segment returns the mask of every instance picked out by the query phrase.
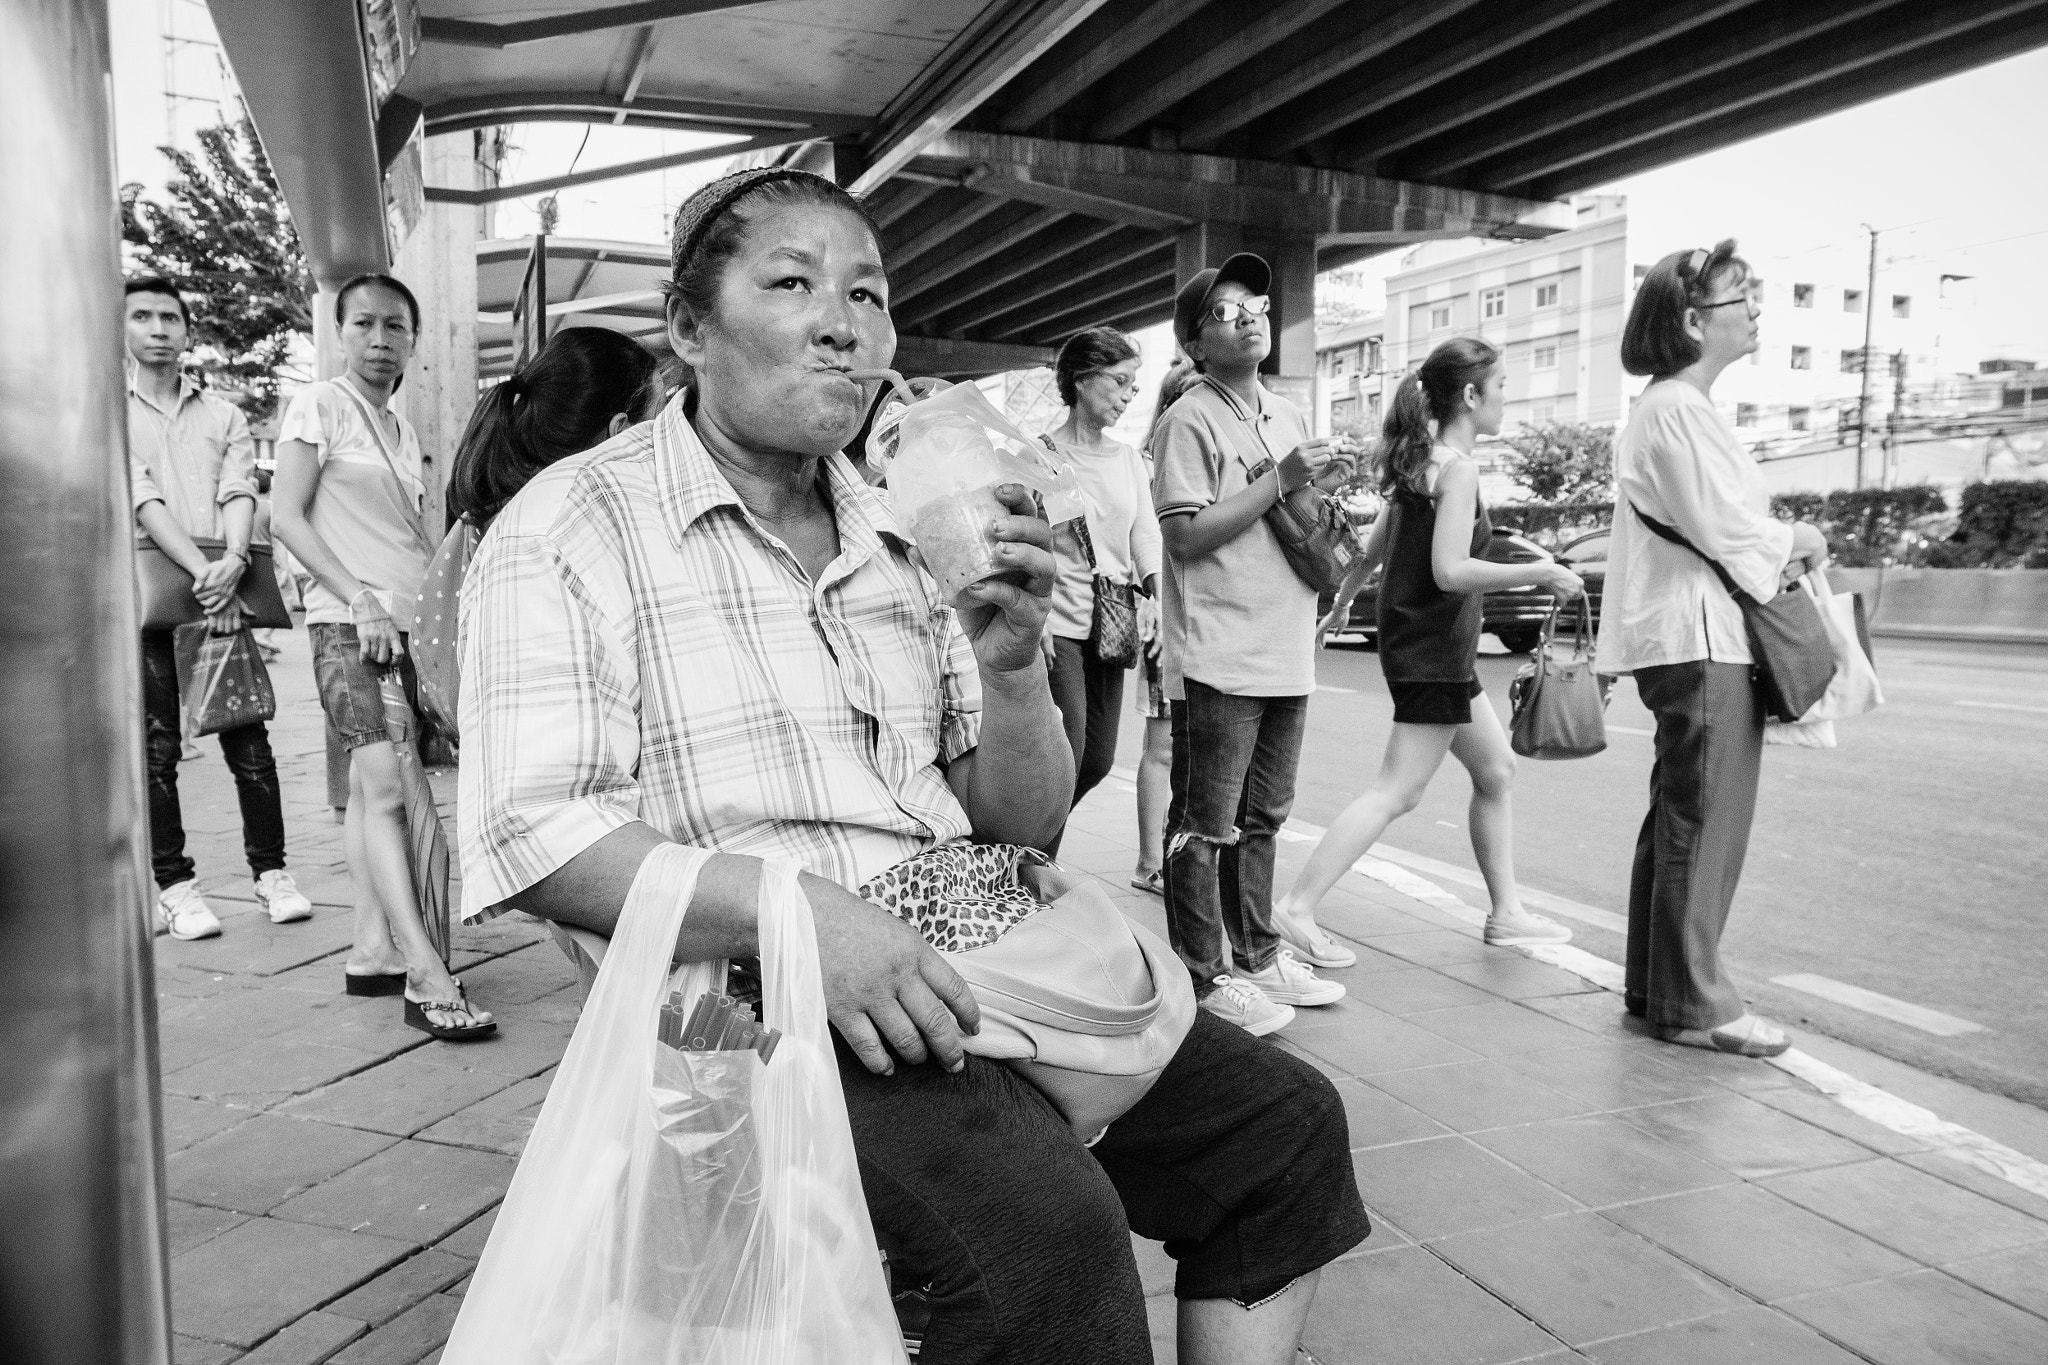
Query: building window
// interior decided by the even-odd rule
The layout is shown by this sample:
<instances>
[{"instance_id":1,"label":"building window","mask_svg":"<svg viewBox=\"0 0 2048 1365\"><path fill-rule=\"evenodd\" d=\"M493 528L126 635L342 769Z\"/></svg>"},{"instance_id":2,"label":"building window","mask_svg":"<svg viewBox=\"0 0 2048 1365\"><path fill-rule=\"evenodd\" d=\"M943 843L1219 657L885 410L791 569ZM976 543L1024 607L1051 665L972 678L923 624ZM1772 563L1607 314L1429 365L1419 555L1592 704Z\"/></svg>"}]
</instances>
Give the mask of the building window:
<instances>
[{"instance_id":1,"label":"building window","mask_svg":"<svg viewBox=\"0 0 2048 1365\"><path fill-rule=\"evenodd\" d=\"M1381 368L1381 342L1377 339L1372 339L1364 343L1363 348L1366 374L1377 374Z\"/></svg>"},{"instance_id":2,"label":"building window","mask_svg":"<svg viewBox=\"0 0 2048 1365\"><path fill-rule=\"evenodd\" d=\"M1794 283L1793 288L1793 304L1795 308L1811 309L1814 305L1814 299L1815 287L1811 284Z\"/></svg>"},{"instance_id":3,"label":"building window","mask_svg":"<svg viewBox=\"0 0 2048 1365\"><path fill-rule=\"evenodd\" d=\"M1536 370L1554 370L1557 364L1557 347L1553 345L1538 345L1531 350L1531 369Z\"/></svg>"},{"instance_id":4,"label":"building window","mask_svg":"<svg viewBox=\"0 0 2048 1365\"><path fill-rule=\"evenodd\" d=\"M1536 286L1534 306L1539 309L1557 306L1559 294L1559 287L1557 283L1553 282Z\"/></svg>"},{"instance_id":5,"label":"building window","mask_svg":"<svg viewBox=\"0 0 2048 1365\"><path fill-rule=\"evenodd\" d=\"M1487 319L1502 317L1505 313L1505 290L1500 288L1482 291L1481 296L1482 318Z\"/></svg>"},{"instance_id":6,"label":"building window","mask_svg":"<svg viewBox=\"0 0 2048 1365\"><path fill-rule=\"evenodd\" d=\"M1797 370L1811 370L1811 347L1795 345L1791 347L1790 356L1790 368Z\"/></svg>"},{"instance_id":7,"label":"building window","mask_svg":"<svg viewBox=\"0 0 2048 1365\"><path fill-rule=\"evenodd\" d=\"M1351 425L1357 420L1358 406L1356 398L1345 398L1332 403L1331 420L1333 427L1340 428Z\"/></svg>"},{"instance_id":8,"label":"building window","mask_svg":"<svg viewBox=\"0 0 2048 1365\"><path fill-rule=\"evenodd\" d=\"M1788 425L1791 430L1802 432L1809 430L1810 409L1806 407L1794 406L1788 409Z\"/></svg>"},{"instance_id":9,"label":"building window","mask_svg":"<svg viewBox=\"0 0 2048 1365\"><path fill-rule=\"evenodd\" d=\"M1429 313L1429 325L1431 330L1445 330L1451 327L1451 307L1447 304L1430 307Z\"/></svg>"},{"instance_id":10,"label":"building window","mask_svg":"<svg viewBox=\"0 0 2048 1365\"><path fill-rule=\"evenodd\" d=\"M1843 305L1845 313L1860 314L1864 309L1864 291L1857 289L1845 289L1843 296Z\"/></svg>"},{"instance_id":11,"label":"building window","mask_svg":"<svg viewBox=\"0 0 2048 1365\"><path fill-rule=\"evenodd\" d=\"M1635 283L1639 285L1646 277L1652 267L1642 264L1636 264L1633 268L1633 278Z\"/></svg>"},{"instance_id":12,"label":"building window","mask_svg":"<svg viewBox=\"0 0 2048 1365\"><path fill-rule=\"evenodd\" d=\"M1339 350L1331 358L1330 374L1334 377L1341 378L1349 372L1348 361L1348 352Z\"/></svg>"},{"instance_id":13,"label":"building window","mask_svg":"<svg viewBox=\"0 0 2048 1365\"><path fill-rule=\"evenodd\" d=\"M1736 410L1736 426L1744 428L1755 427L1757 420L1757 406L1752 403L1738 403Z\"/></svg>"},{"instance_id":14,"label":"building window","mask_svg":"<svg viewBox=\"0 0 2048 1365\"><path fill-rule=\"evenodd\" d=\"M1902 295L1893 295L1892 300L1892 315L1897 318L1911 318L1911 303L1910 296Z\"/></svg>"},{"instance_id":15,"label":"building window","mask_svg":"<svg viewBox=\"0 0 2048 1365\"><path fill-rule=\"evenodd\" d=\"M1532 405L1531 422L1549 422L1555 419L1556 405L1552 402L1542 402Z\"/></svg>"},{"instance_id":16,"label":"building window","mask_svg":"<svg viewBox=\"0 0 2048 1365\"><path fill-rule=\"evenodd\" d=\"M1860 348L1854 349L1845 349L1840 352L1840 370L1844 373L1861 373L1863 369L1863 354Z\"/></svg>"}]
</instances>

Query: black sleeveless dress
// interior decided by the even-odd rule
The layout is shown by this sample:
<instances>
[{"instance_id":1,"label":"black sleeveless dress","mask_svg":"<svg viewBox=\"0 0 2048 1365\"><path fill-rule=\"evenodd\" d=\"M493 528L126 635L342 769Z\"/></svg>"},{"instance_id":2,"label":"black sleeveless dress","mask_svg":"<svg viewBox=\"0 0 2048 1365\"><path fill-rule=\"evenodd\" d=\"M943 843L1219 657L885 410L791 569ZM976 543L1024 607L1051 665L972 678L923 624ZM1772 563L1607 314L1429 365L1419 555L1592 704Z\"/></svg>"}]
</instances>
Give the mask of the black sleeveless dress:
<instances>
[{"instance_id":1,"label":"black sleeveless dress","mask_svg":"<svg viewBox=\"0 0 2048 1365\"><path fill-rule=\"evenodd\" d=\"M1389 500L1384 514L1390 518L1384 572L1378 596L1378 647L1382 669L1395 703L1395 721L1414 724L1457 725L1471 721L1471 701L1483 692L1475 671L1478 641L1483 625L1483 593L1446 593L1436 584L1431 560L1436 518L1436 498L1399 487ZM1477 505L1470 554L1482 559L1493 532L1483 503Z\"/></svg>"}]
</instances>

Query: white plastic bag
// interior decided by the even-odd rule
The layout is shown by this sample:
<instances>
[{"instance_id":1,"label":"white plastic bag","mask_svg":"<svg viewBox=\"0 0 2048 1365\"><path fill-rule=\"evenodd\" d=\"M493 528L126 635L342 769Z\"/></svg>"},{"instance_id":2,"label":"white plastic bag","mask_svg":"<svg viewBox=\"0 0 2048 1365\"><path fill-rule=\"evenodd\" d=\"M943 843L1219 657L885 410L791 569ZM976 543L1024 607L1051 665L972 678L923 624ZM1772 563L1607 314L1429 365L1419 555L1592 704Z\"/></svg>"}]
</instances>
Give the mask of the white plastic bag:
<instances>
[{"instance_id":1,"label":"white plastic bag","mask_svg":"<svg viewBox=\"0 0 2048 1365\"><path fill-rule=\"evenodd\" d=\"M900 526L915 544L948 604L957 605L965 589L1002 571L987 535L990 520L1009 513L993 496L996 485L1015 482L1042 494L1048 519L1055 525L1084 514L1084 494L1074 473L997 411L976 386L962 383L914 403L903 414L888 479Z\"/></svg>"},{"instance_id":2,"label":"white plastic bag","mask_svg":"<svg viewBox=\"0 0 2048 1365\"><path fill-rule=\"evenodd\" d=\"M1814 598L1837 666L1834 677L1823 695L1797 723L1767 722L1765 734L1766 744L1821 748L1836 748L1834 722L1865 714L1883 703L1882 692L1871 660L1865 652L1856 630L1854 597L1834 593L1823 572L1816 570L1800 580L1806 591Z\"/></svg>"},{"instance_id":3,"label":"white plastic bag","mask_svg":"<svg viewBox=\"0 0 2048 1365\"><path fill-rule=\"evenodd\" d=\"M656 1043L657 1015L669 991L680 990L686 1003L719 984L724 963L689 964L670 977L668 959L707 852L669 844L649 855L631 889L618 928L518 1168L441 1360L449 1365L899 1365L905 1359L863 1194L827 1023L810 912L788 859L765 862L759 908L765 1020L784 1035L766 1066L751 1052L683 1053Z\"/></svg>"}]
</instances>

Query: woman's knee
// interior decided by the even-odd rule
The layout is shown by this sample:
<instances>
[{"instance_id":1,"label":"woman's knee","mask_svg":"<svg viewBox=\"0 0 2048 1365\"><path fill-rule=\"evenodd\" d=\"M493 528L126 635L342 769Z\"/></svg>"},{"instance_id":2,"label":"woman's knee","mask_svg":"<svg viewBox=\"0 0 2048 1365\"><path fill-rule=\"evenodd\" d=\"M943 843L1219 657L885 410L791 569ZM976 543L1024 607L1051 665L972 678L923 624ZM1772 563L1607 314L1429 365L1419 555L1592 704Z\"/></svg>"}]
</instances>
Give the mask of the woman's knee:
<instances>
[{"instance_id":1,"label":"woman's knee","mask_svg":"<svg viewBox=\"0 0 2048 1365\"><path fill-rule=\"evenodd\" d=\"M385 814L403 810L403 792L395 752L388 741L358 747L351 752L350 779L352 800L359 801L366 813Z\"/></svg>"},{"instance_id":2,"label":"woman's knee","mask_svg":"<svg viewBox=\"0 0 2048 1365\"><path fill-rule=\"evenodd\" d=\"M1468 769L1475 791L1484 798L1504 798L1511 794L1518 765L1516 757L1511 753L1491 755L1470 765Z\"/></svg>"}]
</instances>

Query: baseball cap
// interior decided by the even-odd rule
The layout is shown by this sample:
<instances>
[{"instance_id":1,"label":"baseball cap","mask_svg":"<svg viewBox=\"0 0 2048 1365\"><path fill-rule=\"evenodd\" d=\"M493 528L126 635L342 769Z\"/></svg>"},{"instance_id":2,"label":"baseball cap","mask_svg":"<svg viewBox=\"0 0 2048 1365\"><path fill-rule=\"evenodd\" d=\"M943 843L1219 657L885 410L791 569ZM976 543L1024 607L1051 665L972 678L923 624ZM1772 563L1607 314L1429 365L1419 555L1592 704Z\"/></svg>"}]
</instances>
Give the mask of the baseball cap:
<instances>
[{"instance_id":1,"label":"baseball cap","mask_svg":"<svg viewBox=\"0 0 2048 1365\"><path fill-rule=\"evenodd\" d=\"M1267 262L1255 253L1241 252L1229 256L1220 267L1206 268L1196 273L1177 293L1174 308L1174 336L1184 346L1194 339L1214 290L1224 282L1240 283L1256 296L1270 291L1271 271Z\"/></svg>"}]
</instances>

